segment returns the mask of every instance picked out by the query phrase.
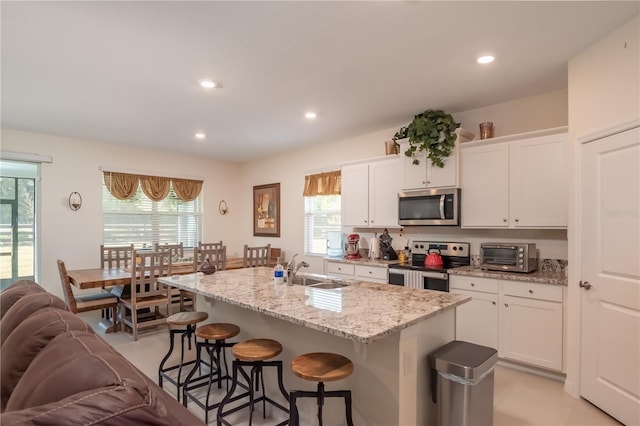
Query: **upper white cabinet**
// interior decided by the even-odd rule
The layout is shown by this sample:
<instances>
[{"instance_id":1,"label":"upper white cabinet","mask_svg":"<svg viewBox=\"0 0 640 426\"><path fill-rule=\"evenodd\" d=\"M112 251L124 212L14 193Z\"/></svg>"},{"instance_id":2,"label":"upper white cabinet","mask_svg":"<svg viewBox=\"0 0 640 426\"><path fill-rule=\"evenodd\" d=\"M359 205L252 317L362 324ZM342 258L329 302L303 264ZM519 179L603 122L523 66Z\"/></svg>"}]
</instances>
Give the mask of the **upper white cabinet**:
<instances>
[{"instance_id":1,"label":"upper white cabinet","mask_svg":"<svg viewBox=\"0 0 640 426\"><path fill-rule=\"evenodd\" d=\"M391 159L352 165L342 166L342 225L358 227L398 227L398 217L397 194L400 189L399 181L402 171L402 163L399 157L395 156Z\"/></svg>"},{"instance_id":2,"label":"upper white cabinet","mask_svg":"<svg viewBox=\"0 0 640 426\"><path fill-rule=\"evenodd\" d=\"M567 133L557 134L496 143L484 141L461 147L462 226L472 228L562 228L567 226L568 218L568 179L566 171L567 157Z\"/></svg>"},{"instance_id":3,"label":"upper white cabinet","mask_svg":"<svg viewBox=\"0 0 640 426\"><path fill-rule=\"evenodd\" d=\"M456 145L450 156L444 159L444 168L435 167L424 153L419 157L419 165L413 165L413 157L408 157L404 154L409 145L407 138L400 142L400 155L403 159L403 180L401 188L405 190L446 187L457 187L459 183L459 144L472 139L475 135L463 129L456 129L457 136Z\"/></svg>"}]
</instances>

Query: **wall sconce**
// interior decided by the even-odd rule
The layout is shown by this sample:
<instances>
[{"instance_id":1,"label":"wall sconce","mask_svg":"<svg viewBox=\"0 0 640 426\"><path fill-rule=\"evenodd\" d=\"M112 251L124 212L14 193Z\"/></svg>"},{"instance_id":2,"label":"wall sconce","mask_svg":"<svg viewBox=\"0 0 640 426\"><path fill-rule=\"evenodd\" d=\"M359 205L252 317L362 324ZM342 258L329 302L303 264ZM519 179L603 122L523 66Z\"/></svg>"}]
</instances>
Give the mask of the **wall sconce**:
<instances>
[{"instance_id":1,"label":"wall sconce","mask_svg":"<svg viewBox=\"0 0 640 426\"><path fill-rule=\"evenodd\" d=\"M226 202L225 200L221 200L219 203L219 211L221 215L226 215L228 211L228 207Z\"/></svg>"},{"instance_id":2,"label":"wall sconce","mask_svg":"<svg viewBox=\"0 0 640 426\"><path fill-rule=\"evenodd\" d=\"M82 200L81 195L77 192L72 192L69 197L69 206L71 210L75 211L79 210L82 204Z\"/></svg>"}]
</instances>

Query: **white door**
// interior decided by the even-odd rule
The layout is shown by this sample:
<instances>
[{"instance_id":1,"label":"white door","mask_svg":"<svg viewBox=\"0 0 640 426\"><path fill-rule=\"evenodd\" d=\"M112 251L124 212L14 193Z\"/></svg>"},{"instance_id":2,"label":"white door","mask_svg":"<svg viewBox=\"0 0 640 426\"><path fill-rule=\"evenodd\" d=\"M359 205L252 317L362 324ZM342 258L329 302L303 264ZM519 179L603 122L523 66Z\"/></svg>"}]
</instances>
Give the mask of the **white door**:
<instances>
[{"instance_id":1,"label":"white door","mask_svg":"<svg viewBox=\"0 0 640 426\"><path fill-rule=\"evenodd\" d=\"M369 219L368 215L369 205L369 168L368 164L358 164L343 167L341 173L341 180L342 184L341 194L342 216L342 225L346 226L365 227L369 226Z\"/></svg>"},{"instance_id":2,"label":"white door","mask_svg":"<svg viewBox=\"0 0 640 426\"><path fill-rule=\"evenodd\" d=\"M581 337L581 395L623 423L629 425L640 424L640 183L640 130L637 128L584 144L581 148L581 228L580 232L582 304Z\"/></svg>"},{"instance_id":3,"label":"white door","mask_svg":"<svg viewBox=\"0 0 640 426\"><path fill-rule=\"evenodd\" d=\"M461 149L461 190L462 227L507 227L509 215L509 163L508 144L502 143L485 146L465 148Z\"/></svg>"},{"instance_id":4,"label":"white door","mask_svg":"<svg viewBox=\"0 0 640 426\"><path fill-rule=\"evenodd\" d=\"M398 194L401 184L400 180L402 172L402 168L403 164L398 157L393 159L370 163L369 170L369 226L376 227L387 227L398 226Z\"/></svg>"}]
</instances>

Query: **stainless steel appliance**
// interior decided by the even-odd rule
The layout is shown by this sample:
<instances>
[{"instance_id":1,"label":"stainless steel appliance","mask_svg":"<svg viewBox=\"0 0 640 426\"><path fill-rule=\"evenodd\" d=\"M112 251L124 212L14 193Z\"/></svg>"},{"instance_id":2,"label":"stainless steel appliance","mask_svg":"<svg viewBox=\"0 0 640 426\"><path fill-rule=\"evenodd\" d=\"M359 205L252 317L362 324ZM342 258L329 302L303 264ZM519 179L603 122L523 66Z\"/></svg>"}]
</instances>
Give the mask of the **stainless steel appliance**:
<instances>
[{"instance_id":1,"label":"stainless steel appliance","mask_svg":"<svg viewBox=\"0 0 640 426\"><path fill-rule=\"evenodd\" d=\"M427 289L449 292L449 283L447 269L470 265L470 243L446 242L414 241L411 246L412 250L411 262L394 264L389 265L389 276L388 280L389 284L400 285L410 288ZM439 250L443 263L441 268L434 269L425 266L425 262L430 250L433 251Z\"/></svg>"},{"instance_id":2,"label":"stainless steel appliance","mask_svg":"<svg viewBox=\"0 0 640 426\"><path fill-rule=\"evenodd\" d=\"M440 225L455 226L459 225L460 209L460 188L445 188L443 189L420 190L414 191L406 191L398 193L399 219L399 225Z\"/></svg>"},{"instance_id":3,"label":"stainless steel appliance","mask_svg":"<svg viewBox=\"0 0 640 426\"><path fill-rule=\"evenodd\" d=\"M480 249L480 265L481 269L490 270L528 273L537 269L538 259L536 245L532 243L482 243Z\"/></svg>"}]
</instances>

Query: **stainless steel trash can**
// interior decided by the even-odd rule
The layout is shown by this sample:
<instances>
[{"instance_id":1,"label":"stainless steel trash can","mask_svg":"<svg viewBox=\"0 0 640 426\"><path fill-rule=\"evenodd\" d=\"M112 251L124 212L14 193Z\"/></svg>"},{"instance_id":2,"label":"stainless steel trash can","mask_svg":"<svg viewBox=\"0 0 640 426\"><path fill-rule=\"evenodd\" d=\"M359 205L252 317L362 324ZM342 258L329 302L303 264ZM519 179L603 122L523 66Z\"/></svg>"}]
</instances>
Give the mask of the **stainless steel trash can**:
<instances>
[{"instance_id":1,"label":"stainless steel trash can","mask_svg":"<svg viewBox=\"0 0 640 426\"><path fill-rule=\"evenodd\" d=\"M438 349L429 355L432 379L432 400L436 403L437 425L442 426L493 426L494 369L497 359L497 349L462 341L452 341Z\"/></svg>"}]
</instances>

